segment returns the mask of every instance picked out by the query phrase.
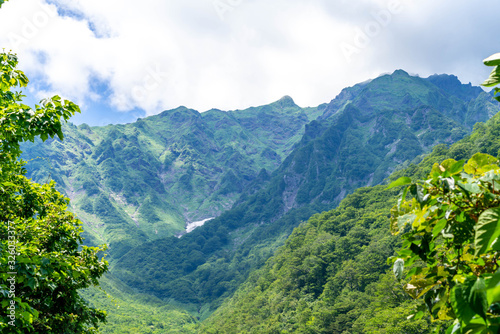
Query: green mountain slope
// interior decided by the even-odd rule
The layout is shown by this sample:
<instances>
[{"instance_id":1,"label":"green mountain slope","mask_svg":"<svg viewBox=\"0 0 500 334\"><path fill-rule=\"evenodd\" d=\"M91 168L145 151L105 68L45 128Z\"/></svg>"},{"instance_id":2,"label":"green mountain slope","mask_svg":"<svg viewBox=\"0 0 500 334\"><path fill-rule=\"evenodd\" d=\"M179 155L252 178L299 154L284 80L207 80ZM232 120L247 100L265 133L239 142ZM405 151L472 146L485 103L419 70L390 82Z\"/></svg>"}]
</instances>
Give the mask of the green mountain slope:
<instances>
[{"instance_id":1,"label":"green mountain slope","mask_svg":"<svg viewBox=\"0 0 500 334\"><path fill-rule=\"evenodd\" d=\"M23 147L24 153L23 158L29 160L38 157L48 158L31 160L27 166L31 176L38 181L46 180L49 175L56 180L61 190L70 197L74 210L85 224L86 236L89 243L109 243L111 259L118 258L134 247L151 240L183 234L187 223L217 216L231 207L243 189L253 181L277 168L303 134L305 125L321 113L320 108L299 108L290 97L285 97L269 105L242 110L226 112L215 110L202 113L182 107L140 120L132 124L97 127L67 125L64 130L65 141L50 140L46 143L26 143Z\"/></svg>"},{"instance_id":2,"label":"green mountain slope","mask_svg":"<svg viewBox=\"0 0 500 334\"><path fill-rule=\"evenodd\" d=\"M453 143L468 133L473 125L466 122L474 116L485 120L499 110L489 95L476 88L463 85L464 95L451 94L443 90L450 84L446 79L434 84L430 80L410 76L402 70L371 81L345 90L324 109L323 115L306 126L304 135L278 169L274 171L269 179L263 176L260 186L249 186L229 211L180 239L170 238L159 239L134 248L114 264L113 271L127 285L144 293L150 293L160 298L198 305L199 310L208 303L214 309L246 279L250 271L261 266L299 223L314 214L334 207L347 195L359 187L381 183L398 165L408 165L411 160L429 150L438 143ZM456 78L450 77L448 81L455 82Z\"/></svg>"},{"instance_id":3,"label":"green mountain slope","mask_svg":"<svg viewBox=\"0 0 500 334\"><path fill-rule=\"evenodd\" d=\"M401 285L394 279L386 261L400 246L400 239L390 234L389 217L391 207L396 203L398 190L386 190L384 185L359 189L342 201L338 208L314 216L295 230L273 257L268 260L263 268L253 273L232 298L224 303L203 325L201 333L413 333L429 333L429 319L407 320L415 305L403 291ZM430 171L432 164L449 158L466 159L479 151L500 157L500 115L496 115L485 124L480 123L475 126L473 133L450 147L439 145L418 165L412 165L393 174L392 179L405 175L420 179Z\"/></svg>"}]
</instances>

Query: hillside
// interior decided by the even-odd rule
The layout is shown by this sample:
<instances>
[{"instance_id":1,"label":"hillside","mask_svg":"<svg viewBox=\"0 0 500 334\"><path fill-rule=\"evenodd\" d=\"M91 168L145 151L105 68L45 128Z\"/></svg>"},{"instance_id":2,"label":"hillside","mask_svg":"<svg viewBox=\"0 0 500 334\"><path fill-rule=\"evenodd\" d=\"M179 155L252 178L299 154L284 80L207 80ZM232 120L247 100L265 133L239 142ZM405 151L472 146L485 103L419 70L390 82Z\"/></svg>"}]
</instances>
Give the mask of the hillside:
<instances>
[{"instance_id":1,"label":"hillside","mask_svg":"<svg viewBox=\"0 0 500 334\"><path fill-rule=\"evenodd\" d=\"M305 126L305 134L281 165L268 178L264 174L257 183L250 184L230 210L180 239L166 238L147 243L133 249L115 263L113 271L125 284L144 293L186 304L192 304L202 318L208 314L207 305L213 310L247 278L250 271L261 266L299 223L315 213L333 208L347 195L359 187L378 184L399 166L406 166L419 155L429 152L434 145L441 143L451 144L470 132L475 118L486 120L498 110L497 104L492 102L490 95L467 85L460 85L467 94L449 93L444 90L451 83L455 84L459 81L454 77L437 80L438 87L431 80L409 76L405 71L397 71L391 75L385 75L369 82L346 89L324 109L324 114Z\"/></svg>"},{"instance_id":2,"label":"hillside","mask_svg":"<svg viewBox=\"0 0 500 334\"><path fill-rule=\"evenodd\" d=\"M225 302L203 325L201 333L275 333L279 332L302 333L429 333L429 319L407 320L415 304L404 292L401 285L395 280L386 260L400 247L400 239L389 233L389 211L396 202L398 191L393 189L386 190L384 185L359 189L342 201L338 208L314 216L295 230L273 257L268 260L263 268L253 273L232 298ZM474 133L449 147L440 144L418 165L412 165L391 175L392 180L403 175L419 179L425 177L433 164L449 158L458 159L469 159L474 153L481 152L499 156L500 142L500 115L496 115L485 124L476 124Z\"/></svg>"},{"instance_id":3,"label":"hillside","mask_svg":"<svg viewBox=\"0 0 500 334\"><path fill-rule=\"evenodd\" d=\"M57 139L23 144L24 159L30 160L27 166L30 176L42 183L50 176L70 199L74 210L85 224L87 242L91 244L109 243L110 259L118 258L132 248L148 241L185 233L186 224L217 216L229 209L247 185L277 168L303 134L305 125L320 114L321 108L299 108L290 97L285 97L269 105L242 110L225 112L218 110L212 110L202 113L182 107L155 115L130 124L96 127L67 125L64 129L65 138L62 142Z\"/></svg>"}]
</instances>

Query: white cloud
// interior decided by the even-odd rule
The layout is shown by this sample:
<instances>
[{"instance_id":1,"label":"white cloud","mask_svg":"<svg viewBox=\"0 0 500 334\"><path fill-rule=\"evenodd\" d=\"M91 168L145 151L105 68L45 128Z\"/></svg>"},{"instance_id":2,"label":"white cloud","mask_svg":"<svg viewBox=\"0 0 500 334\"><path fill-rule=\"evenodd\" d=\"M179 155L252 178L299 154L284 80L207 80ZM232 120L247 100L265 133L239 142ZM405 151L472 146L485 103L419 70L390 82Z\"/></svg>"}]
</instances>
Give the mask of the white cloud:
<instances>
[{"instance_id":1,"label":"white cloud","mask_svg":"<svg viewBox=\"0 0 500 334\"><path fill-rule=\"evenodd\" d=\"M329 101L344 87L399 68L423 75L446 72L456 74L463 80L479 84L489 71L481 65L482 58L497 51L498 39L493 29L500 4L490 0L478 4L470 1L392 0L337 1L323 0L300 1L296 0L193 0L183 1L149 0L144 2L108 0L12 0L4 4L0 12L0 44L19 53L22 68L31 77L36 95L56 92L74 100L84 106L95 100L121 111L140 108L151 114L182 105L202 111L212 108L233 109L268 103L286 94L292 96L299 105L312 106Z\"/></svg>"}]
</instances>

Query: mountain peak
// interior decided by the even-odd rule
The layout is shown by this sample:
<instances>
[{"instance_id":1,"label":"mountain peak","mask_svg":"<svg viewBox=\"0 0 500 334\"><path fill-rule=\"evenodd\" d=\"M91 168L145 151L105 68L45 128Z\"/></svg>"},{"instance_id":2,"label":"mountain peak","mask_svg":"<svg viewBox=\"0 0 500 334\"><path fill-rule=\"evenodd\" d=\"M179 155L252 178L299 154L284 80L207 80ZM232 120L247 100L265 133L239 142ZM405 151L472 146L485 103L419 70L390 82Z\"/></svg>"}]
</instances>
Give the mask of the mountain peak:
<instances>
[{"instance_id":1,"label":"mountain peak","mask_svg":"<svg viewBox=\"0 0 500 334\"><path fill-rule=\"evenodd\" d=\"M463 84L456 75L440 74L434 74L425 79L426 80L431 83L448 93L448 94L456 96L466 101L477 98L477 96L483 92L482 88L476 86L472 86L471 83L467 84Z\"/></svg>"},{"instance_id":2,"label":"mountain peak","mask_svg":"<svg viewBox=\"0 0 500 334\"><path fill-rule=\"evenodd\" d=\"M392 75L395 76L410 76L407 72L401 69L397 69L399 70L395 70Z\"/></svg>"},{"instance_id":3,"label":"mountain peak","mask_svg":"<svg viewBox=\"0 0 500 334\"><path fill-rule=\"evenodd\" d=\"M276 102L277 103L278 103L283 107L292 107L297 106L294 101L290 96L286 95L285 95Z\"/></svg>"}]
</instances>

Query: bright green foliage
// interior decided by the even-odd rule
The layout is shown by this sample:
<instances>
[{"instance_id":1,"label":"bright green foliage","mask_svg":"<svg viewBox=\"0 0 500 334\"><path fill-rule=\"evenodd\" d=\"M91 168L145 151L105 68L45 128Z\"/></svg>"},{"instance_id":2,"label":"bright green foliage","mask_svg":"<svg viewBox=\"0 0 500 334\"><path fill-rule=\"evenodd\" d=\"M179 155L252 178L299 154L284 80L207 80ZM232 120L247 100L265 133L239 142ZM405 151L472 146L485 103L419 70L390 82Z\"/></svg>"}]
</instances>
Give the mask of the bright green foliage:
<instances>
[{"instance_id":1,"label":"bright green foliage","mask_svg":"<svg viewBox=\"0 0 500 334\"><path fill-rule=\"evenodd\" d=\"M411 280L404 286L407 293L416 299L422 298L424 302L422 309L427 309L434 319L447 320L456 320L448 330L449 333L497 333L500 328L500 314L498 310L500 299L497 293L499 285L500 271L497 263L500 247L498 240L500 233L499 221L500 205L500 170L497 158L486 154L478 153L466 162L449 159L434 165L427 180L413 183L405 188L399 203L392 209L391 228L393 234L403 233L404 243L394 270L398 272L402 258L407 265L424 263L413 267L406 275ZM406 198L408 192L413 196Z\"/></svg>"},{"instance_id":2,"label":"bright green foliage","mask_svg":"<svg viewBox=\"0 0 500 334\"><path fill-rule=\"evenodd\" d=\"M26 87L28 80L24 73L16 69L18 61L16 55L11 53L1 53L0 56L0 124L1 128L0 137L0 159L6 161L13 161L18 158L21 153L19 146L20 142L28 140L33 142L36 136L40 136L43 141L50 137L57 135L62 141L63 137L60 119L68 120L75 112L79 112L79 107L67 100L62 100L57 95L50 99L42 100L40 104L33 110L28 106L21 103L23 95L20 92L12 91L13 87Z\"/></svg>"},{"instance_id":3,"label":"bright green foliage","mask_svg":"<svg viewBox=\"0 0 500 334\"><path fill-rule=\"evenodd\" d=\"M489 77L482 85L488 87L492 87L496 86L500 84L500 53L497 53L487 58L483 61L485 65L490 66L494 66L494 67ZM500 87L499 89L498 87L494 89L495 94L497 94L500 92ZM500 96L496 95L495 97L499 102L500 100Z\"/></svg>"},{"instance_id":4,"label":"bright green foliage","mask_svg":"<svg viewBox=\"0 0 500 334\"><path fill-rule=\"evenodd\" d=\"M100 278L100 285L106 292L96 288L85 289L82 294L85 299L90 301L91 305L96 308L103 309L107 312L106 323L100 325L100 333L105 334L173 334L177 333L190 334L195 333L198 326L196 319L187 312L178 307L167 304L163 301L147 295L137 294L123 286L117 286L111 278L109 273Z\"/></svg>"},{"instance_id":5,"label":"bright green foliage","mask_svg":"<svg viewBox=\"0 0 500 334\"><path fill-rule=\"evenodd\" d=\"M56 96L43 102L34 110L21 103L22 94L11 90L27 86L28 80L22 72L16 69L17 57L10 53L0 53L0 237L0 263L2 267L0 275L0 329L2 333L95 333L99 322L105 320L105 312L91 308L78 294L78 290L98 283L97 279L107 270L107 262L96 255L104 249L93 247L80 247L82 240L80 222L67 209L69 200L55 190L55 182L40 185L25 177L24 162L18 160L20 153L19 143L40 136L43 140L56 135L62 139L61 118L65 120L79 110L77 106Z\"/></svg>"}]
</instances>

